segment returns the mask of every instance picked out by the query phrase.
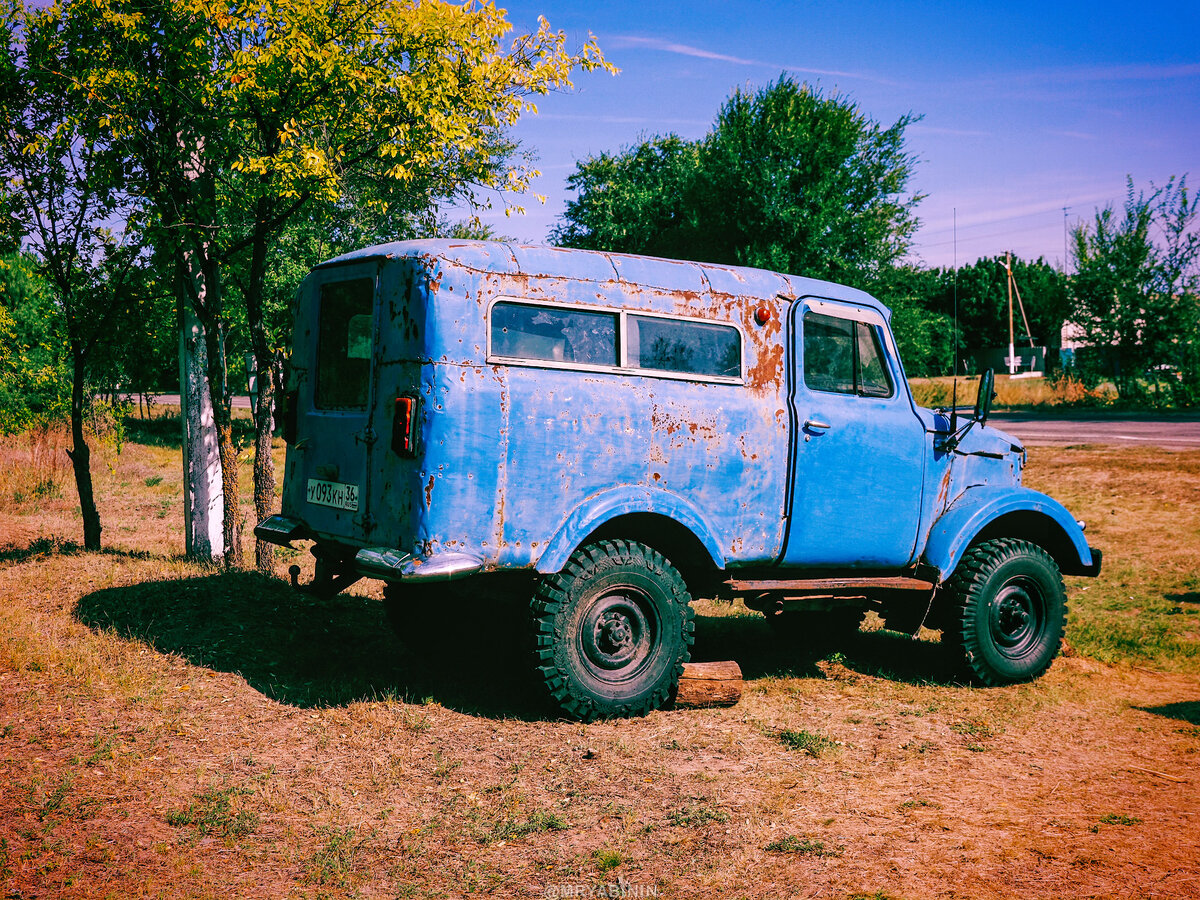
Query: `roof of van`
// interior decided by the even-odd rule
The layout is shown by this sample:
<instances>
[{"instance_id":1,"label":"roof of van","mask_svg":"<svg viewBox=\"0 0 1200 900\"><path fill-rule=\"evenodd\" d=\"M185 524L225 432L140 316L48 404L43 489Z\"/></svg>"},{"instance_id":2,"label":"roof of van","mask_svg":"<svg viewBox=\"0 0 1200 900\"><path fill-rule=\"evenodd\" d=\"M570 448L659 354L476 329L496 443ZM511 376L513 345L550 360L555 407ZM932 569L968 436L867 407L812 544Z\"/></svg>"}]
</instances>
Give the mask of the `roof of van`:
<instances>
[{"instance_id":1,"label":"roof of van","mask_svg":"<svg viewBox=\"0 0 1200 900\"><path fill-rule=\"evenodd\" d=\"M842 300L875 308L888 317L891 312L871 295L850 287L825 281L746 267L666 259L637 255L505 242L446 239L427 239L395 242L367 247L338 256L321 264L325 266L380 257L432 256L477 271L530 275L534 274L594 281L624 281L671 291L713 291L738 295L773 296L779 294L790 297L811 296Z\"/></svg>"}]
</instances>

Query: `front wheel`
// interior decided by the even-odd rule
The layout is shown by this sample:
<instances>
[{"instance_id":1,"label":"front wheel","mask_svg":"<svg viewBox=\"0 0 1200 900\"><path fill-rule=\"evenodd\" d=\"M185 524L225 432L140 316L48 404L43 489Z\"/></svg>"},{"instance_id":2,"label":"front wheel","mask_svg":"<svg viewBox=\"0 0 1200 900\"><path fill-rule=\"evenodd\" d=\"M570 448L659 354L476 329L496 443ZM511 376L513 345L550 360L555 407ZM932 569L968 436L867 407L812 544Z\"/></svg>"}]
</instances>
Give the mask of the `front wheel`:
<instances>
[{"instance_id":1,"label":"front wheel","mask_svg":"<svg viewBox=\"0 0 1200 900\"><path fill-rule=\"evenodd\" d=\"M694 626L689 594L680 573L660 553L640 543L618 540L603 540L583 547L572 554L562 572L541 579L532 603L535 667L552 700L565 713L581 720L643 715L667 702L689 658Z\"/></svg>"},{"instance_id":2,"label":"front wheel","mask_svg":"<svg viewBox=\"0 0 1200 900\"><path fill-rule=\"evenodd\" d=\"M968 550L948 583L950 621L943 635L959 646L967 674L985 684L996 686L1032 680L1045 672L1060 649L1065 626L1066 598L1059 567L1044 549L1030 542L1006 538L985 542Z\"/></svg>"}]
</instances>

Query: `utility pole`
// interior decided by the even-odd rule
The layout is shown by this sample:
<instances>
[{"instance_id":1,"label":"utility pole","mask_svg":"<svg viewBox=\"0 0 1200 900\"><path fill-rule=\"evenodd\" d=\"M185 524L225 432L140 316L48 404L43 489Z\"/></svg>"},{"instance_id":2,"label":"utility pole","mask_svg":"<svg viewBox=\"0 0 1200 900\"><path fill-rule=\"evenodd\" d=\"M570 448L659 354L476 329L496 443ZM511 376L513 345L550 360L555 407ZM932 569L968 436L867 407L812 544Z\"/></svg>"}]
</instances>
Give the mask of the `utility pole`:
<instances>
[{"instance_id":1,"label":"utility pole","mask_svg":"<svg viewBox=\"0 0 1200 900\"><path fill-rule=\"evenodd\" d=\"M1006 361L1010 375L1016 374L1019 359L1015 356L1014 335L1013 304L1013 296L1012 289L1013 283L1011 265L1011 251L1007 251L1006 256L1007 288L1008 292L1008 312L1009 334L1008 354Z\"/></svg>"}]
</instances>

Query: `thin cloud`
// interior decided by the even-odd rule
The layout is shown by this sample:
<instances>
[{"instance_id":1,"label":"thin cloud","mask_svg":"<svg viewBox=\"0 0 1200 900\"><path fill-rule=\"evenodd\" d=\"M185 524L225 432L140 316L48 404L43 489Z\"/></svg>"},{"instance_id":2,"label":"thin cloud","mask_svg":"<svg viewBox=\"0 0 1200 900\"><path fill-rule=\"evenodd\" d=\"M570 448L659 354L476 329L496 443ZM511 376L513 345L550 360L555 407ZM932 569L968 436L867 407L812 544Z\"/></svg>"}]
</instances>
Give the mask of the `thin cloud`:
<instances>
[{"instance_id":1,"label":"thin cloud","mask_svg":"<svg viewBox=\"0 0 1200 900\"><path fill-rule=\"evenodd\" d=\"M655 124L697 126L707 126L711 124L711 120L675 119L656 116L650 117L606 115L583 115L573 114L539 113L537 118L545 120L586 121L610 124Z\"/></svg>"},{"instance_id":2,"label":"thin cloud","mask_svg":"<svg viewBox=\"0 0 1200 900\"><path fill-rule=\"evenodd\" d=\"M989 203L982 197L973 202L974 210L960 207L957 216L957 227L960 233L974 228L987 227L1051 213L1062 214L1063 201L1041 199L1020 203L1003 205ZM953 216L944 211L925 221L921 231L925 240L920 242L928 244L928 238L953 232L954 226ZM1074 209L1099 203L1112 202L1113 196L1112 191L1097 191L1081 196L1073 194L1065 198L1069 209Z\"/></svg>"},{"instance_id":3,"label":"thin cloud","mask_svg":"<svg viewBox=\"0 0 1200 900\"><path fill-rule=\"evenodd\" d=\"M1096 140L1097 136L1093 134L1083 132L1060 130L1047 130L1046 134L1074 139L1087 140Z\"/></svg>"},{"instance_id":4,"label":"thin cloud","mask_svg":"<svg viewBox=\"0 0 1200 900\"><path fill-rule=\"evenodd\" d=\"M913 124L908 127L907 131L918 133L953 136L968 137L990 137L994 134L988 131L957 129L919 124Z\"/></svg>"},{"instance_id":5,"label":"thin cloud","mask_svg":"<svg viewBox=\"0 0 1200 900\"><path fill-rule=\"evenodd\" d=\"M691 57L748 66L769 68L822 76L856 79L887 85L897 85L895 82L864 73L838 70L826 70L734 56L657 38L628 35L619 35L614 38L617 46L637 47Z\"/></svg>"},{"instance_id":6,"label":"thin cloud","mask_svg":"<svg viewBox=\"0 0 1200 900\"><path fill-rule=\"evenodd\" d=\"M1056 72L1048 73L1050 77L1079 81L1123 81L1168 80L1200 76L1200 63L1176 65L1138 65L1068 69Z\"/></svg>"},{"instance_id":7,"label":"thin cloud","mask_svg":"<svg viewBox=\"0 0 1200 900\"><path fill-rule=\"evenodd\" d=\"M1067 83L1128 82L1165 81L1200 77L1200 63L1190 64L1157 65L1147 64L1099 67L1054 68L1003 73L999 76L967 81L959 84L992 86L1013 84L1060 86Z\"/></svg>"}]
</instances>

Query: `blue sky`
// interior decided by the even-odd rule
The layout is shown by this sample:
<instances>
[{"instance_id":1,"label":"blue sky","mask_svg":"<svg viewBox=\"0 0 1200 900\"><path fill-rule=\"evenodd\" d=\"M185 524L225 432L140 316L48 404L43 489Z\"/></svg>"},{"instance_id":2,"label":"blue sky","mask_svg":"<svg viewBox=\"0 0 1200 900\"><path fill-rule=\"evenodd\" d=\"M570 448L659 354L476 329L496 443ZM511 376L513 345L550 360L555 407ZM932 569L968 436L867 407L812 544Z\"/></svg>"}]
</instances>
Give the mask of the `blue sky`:
<instances>
[{"instance_id":1,"label":"blue sky","mask_svg":"<svg viewBox=\"0 0 1200 900\"><path fill-rule=\"evenodd\" d=\"M524 216L484 215L499 231L525 240L544 241L570 198L564 182L579 159L632 144L642 137L671 131L691 139L705 134L724 100L736 86L760 87L783 73L850 96L868 116L888 125L910 110L924 119L908 129L909 149L919 157L913 188L927 196L917 209L923 224L914 244L914 258L929 265L950 265L955 256L952 221L957 216L957 259L961 263L1005 251L1058 264L1064 256L1064 219L1071 225L1106 203L1121 204L1128 174L1140 188L1189 172L1200 190L1200 2L920 3L691 2L518 2L501 4L518 30L532 30L540 13L579 45L591 31L621 74L580 74L574 91L540 99L538 115L523 118L514 135L537 156L542 175L533 188L548 198L544 206L526 197Z\"/></svg>"}]
</instances>

